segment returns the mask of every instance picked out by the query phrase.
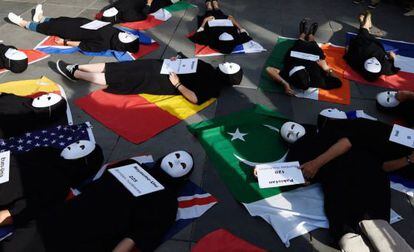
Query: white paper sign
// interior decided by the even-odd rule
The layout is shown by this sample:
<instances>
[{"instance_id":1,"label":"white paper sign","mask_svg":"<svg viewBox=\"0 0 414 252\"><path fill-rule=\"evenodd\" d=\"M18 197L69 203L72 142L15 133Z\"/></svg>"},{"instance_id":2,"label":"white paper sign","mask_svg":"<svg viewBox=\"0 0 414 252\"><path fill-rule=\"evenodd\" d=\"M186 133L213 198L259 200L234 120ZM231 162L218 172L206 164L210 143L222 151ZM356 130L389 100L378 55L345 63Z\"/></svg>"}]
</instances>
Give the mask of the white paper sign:
<instances>
[{"instance_id":1,"label":"white paper sign","mask_svg":"<svg viewBox=\"0 0 414 252\"><path fill-rule=\"evenodd\" d=\"M164 189L164 186L161 184L140 166L137 164L132 164L112 169L107 170L118 179L135 197L137 197L148 194L154 192L159 191Z\"/></svg>"},{"instance_id":2,"label":"white paper sign","mask_svg":"<svg viewBox=\"0 0 414 252\"><path fill-rule=\"evenodd\" d=\"M93 21L83 25L82 27L81 25L81 28L89 30L97 30L101 28L110 24L110 22L105 22L97 20L95 20Z\"/></svg>"},{"instance_id":3,"label":"white paper sign","mask_svg":"<svg viewBox=\"0 0 414 252\"><path fill-rule=\"evenodd\" d=\"M209 28L210 27L232 27L233 25L232 21L228 19L216 19L208 21Z\"/></svg>"},{"instance_id":4,"label":"white paper sign","mask_svg":"<svg viewBox=\"0 0 414 252\"><path fill-rule=\"evenodd\" d=\"M194 58L190 58L192 59L178 59L174 60L166 59L163 62L163 63L160 74L169 74L172 72L178 74L186 74L195 73L197 69L198 61L198 59Z\"/></svg>"},{"instance_id":5,"label":"white paper sign","mask_svg":"<svg viewBox=\"0 0 414 252\"><path fill-rule=\"evenodd\" d=\"M291 51L290 56L296 58L312 61L317 61L321 58L317 55L315 55L301 52L295 51Z\"/></svg>"},{"instance_id":6,"label":"white paper sign","mask_svg":"<svg viewBox=\"0 0 414 252\"><path fill-rule=\"evenodd\" d=\"M409 128L394 124L389 140L392 142L393 142L412 148L414 148L414 130Z\"/></svg>"},{"instance_id":7,"label":"white paper sign","mask_svg":"<svg viewBox=\"0 0 414 252\"><path fill-rule=\"evenodd\" d=\"M259 186L261 188L268 188L285 186L305 183L305 181L302 172L299 168L300 166L299 162L287 162L283 163L276 163L271 165L265 164L256 166L257 173Z\"/></svg>"},{"instance_id":8,"label":"white paper sign","mask_svg":"<svg viewBox=\"0 0 414 252\"><path fill-rule=\"evenodd\" d=\"M255 53L259 52L266 51L266 49L264 49L262 45L253 40L251 40L243 44L243 46L245 53Z\"/></svg>"},{"instance_id":9,"label":"white paper sign","mask_svg":"<svg viewBox=\"0 0 414 252\"><path fill-rule=\"evenodd\" d=\"M1 152L0 155L0 185L9 181L10 165L10 151L5 151L7 152Z\"/></svg>"}]
</instances>

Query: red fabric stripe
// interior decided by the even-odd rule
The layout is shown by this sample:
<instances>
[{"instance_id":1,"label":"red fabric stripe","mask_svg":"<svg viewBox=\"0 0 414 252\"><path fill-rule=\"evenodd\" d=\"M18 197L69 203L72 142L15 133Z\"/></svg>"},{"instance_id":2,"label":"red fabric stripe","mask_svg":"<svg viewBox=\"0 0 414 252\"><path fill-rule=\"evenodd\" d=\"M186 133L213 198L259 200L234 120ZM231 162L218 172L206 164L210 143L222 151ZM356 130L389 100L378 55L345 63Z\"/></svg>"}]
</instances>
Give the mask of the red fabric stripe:
<instances>
[{"instance_id":1,"label":"red fabric stripe","mask_svg":"<svg viewBox=\"0 0 414 252\"><path fill-rule=\"evenodd\" d=\"M121 26L124 27L136 30L146 30L152 28L161 24L165 22L164 21L158 20L152 15L148 15L147 19L145 20L133 22L123 23L122 22Z\"/></svg>"},{"instance_id":2,"label":"red fabric stripe","mask_svg":"<svg viewBox=\"0 0 414 252\"><path fill-rule=\"evenodd\" d=\"M131 55L135 58L133 59L136 59L140 58L158 49L159 48L159 44L156 42L149 45L140 44L139 51L136 53Z\"/></svg>"},{"instance_id":3,"label":"red fabric stripe","mask_svg":"<svg viewBox=\"0 0 414 252\"><path fill-rule=\"evenodd\" d=\"M118 95L107 93L102 90L98 90L86 96L76 100L75 104L104 125L129 141L137 144L145 141L156 135L166 129L182 121L138 95Z\"/></svg>"},{"instance_id":4,"label":"red fabric stripe","mask_svg":"<svg viewBox=\"0 0 414 252\"><path fill-rule=\"evenodd\" d=\"M214 196L208 196L210 197L200 198L196 198L189 200L183 201L179 201L179 208L186 208L191 207L197 205L206 205L215 202L217 202L216 198L212 197Z\"/></svg>"}]
</instances>

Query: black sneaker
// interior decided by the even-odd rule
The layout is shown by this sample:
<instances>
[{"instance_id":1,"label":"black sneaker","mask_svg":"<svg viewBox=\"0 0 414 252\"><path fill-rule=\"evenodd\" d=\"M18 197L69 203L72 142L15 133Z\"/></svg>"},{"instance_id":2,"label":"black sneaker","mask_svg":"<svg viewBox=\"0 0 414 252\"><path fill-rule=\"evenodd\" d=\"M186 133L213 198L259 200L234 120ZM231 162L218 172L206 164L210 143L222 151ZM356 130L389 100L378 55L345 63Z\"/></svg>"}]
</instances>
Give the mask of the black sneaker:
<instances>
[{"instance_id":1,"label":"black sneaker","mask_svg":"<svg viewBox=\"0 0 414 252\"><path fill-rule=\"evenodd\" d=\"M318 29L318 23L314 22L316 23L312 23L309 29L309 31L307 35L309 36L310 35L315 35Z\"/></svg>"},{"instance_id":2,"label":"black sneaker","mask_svg":"<svg viewBox=\"0 0 414 252\"><path fill-rule=\"evenodd\" d=\"M75 78L74 73L78 68L78 65L74 65L68 64L61 60L58 60L56 64L57 69L63 76L72 81L75 81L79 79Z\"/></svg>"},{"instance_id":3,"label":"black sneaker","mask_svg":"<svg viewBox=\"0 0 414 252\"><path fill-rule=\"evenodd\" d=\"M374 4L372 3L371 2L368 6L369 9L374 9L380 4L378 3Z\"/></svg>"},{"instance_id":4,"label":"black sneaker","mask_svg":"<svg viewBox=\"0 0 414 252\"><path fill-rule=\"evenodd\" d=\"M355 4L359 4L365 1L363 0L353 0L353 3Z\"/></svg>"},{"instance_id":5,"label":"black sneaker","mask_svg":"<svg viewBox=\"0 0 414 252\"><path fill-rule=\"evenodd\" d=\"M308 30L308 20L305 18L301 20L299 27L300 34L306 34Z\"/></svg>"}]
</instances>

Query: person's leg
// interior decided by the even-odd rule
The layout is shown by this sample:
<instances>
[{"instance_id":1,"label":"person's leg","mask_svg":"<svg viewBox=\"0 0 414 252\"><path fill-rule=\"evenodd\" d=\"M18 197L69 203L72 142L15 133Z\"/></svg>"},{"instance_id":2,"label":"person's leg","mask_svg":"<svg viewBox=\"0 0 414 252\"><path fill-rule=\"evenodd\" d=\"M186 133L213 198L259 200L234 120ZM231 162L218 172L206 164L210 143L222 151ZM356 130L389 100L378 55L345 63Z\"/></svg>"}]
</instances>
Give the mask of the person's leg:
<instances>
[{"instance_id":1,"label":"person's leg","mask_svg":"<svg viewBox=\"0 0 414 252\"><path fill-rule=\"evenodd\" d=\"M206 0L205 4L206 6L206 10L208 11L212 11L213 9L213 8L211 0Z\"/></svg>"},{"instance_id":2,"label":"person's leg","mask_svg":"<svg viewBox=\"0 0 414 252\"><path fill-rule=\"evenodd\" d=\"M299 35L300 33L299 38L301 40L305 40L307 32L308 32L308 26L307 28L308 22L308 20L306 19L302 19L299 25Z\"/></svg>"},{"instance_id":3,"label":"person's leg","mask_svg":"<svg viewBox=\"0 0 414 252\"><path fill-rule=\"evenodd\" d=\"M309 34L307 37L307 41L311 42L314 41L315 41L315 36L313 34Z\"/></svg>"},{"instance_id":4,"label":"person's leg","mask_svg":"<svg viewBox=\"0 0 414 252\"><path fill-rule=\"evenodd\" d=\"M90 64L82 65L78 65L78 70L85 72L94 73L101 73L105 72L105 63L98 63L94 64Z\"/></svg>"},{"instance_id":5,"label":"person's leg","mask_svg":"<svg viewBox=\"0 0 414 252\"><path fill-rule=\"evenodd\" d=\"M315 41L315 37L314 37L318 29L318 23L314 22L315 23L312 23L307 34L306 39L308 41Z\"/></svg>"},{"instance_id":6,"label":"person's leg","mask_svg":"<svg viewBox=\"0 0 414 252\"><path fill-rule=\"evenodd\" d=\"M220 9L219 5L218 0L212 0L212 5L215 10L219 10Z\"/></svg>"},{"instance_id":7,"label":"person's leg","mask_svg":"<svg viewBox=\"0 0 414 252\"><path fill-rule=\"evenodd\" d=\"M104 73L97 73L85 72L78 70L77 69L74 73L74 77L78 79L84 80L92 83L105 86L107 85L105 75Z\"/></svg>"}]
</instances>

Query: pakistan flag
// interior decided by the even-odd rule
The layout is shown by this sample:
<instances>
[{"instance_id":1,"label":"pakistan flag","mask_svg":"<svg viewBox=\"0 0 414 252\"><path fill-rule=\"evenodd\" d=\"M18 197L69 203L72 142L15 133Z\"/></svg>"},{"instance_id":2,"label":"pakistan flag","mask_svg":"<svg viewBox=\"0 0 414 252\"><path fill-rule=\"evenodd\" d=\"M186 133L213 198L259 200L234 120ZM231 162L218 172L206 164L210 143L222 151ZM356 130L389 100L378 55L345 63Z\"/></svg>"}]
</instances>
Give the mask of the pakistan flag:
<instances>
[{"instance_id":1,"label":"pakistan flag","mask_svg":"<svg viewBox=\"0 0 414 252\"><path fill-rule=\"evenodd\" d=\"M289 190L294 187L260 189L258 185L257 178L253 175L254 165L261 163L270 163L283 160L287 151L286 146L278 131L286 120L277 113L263 106L258 105L253 108L236 113L223 117L195 124L189 126L190 131L199 139L218 171L221 177L237 200L243 203L249 203L278 194L283 190Z\"/></svg>"}]
</instances>

